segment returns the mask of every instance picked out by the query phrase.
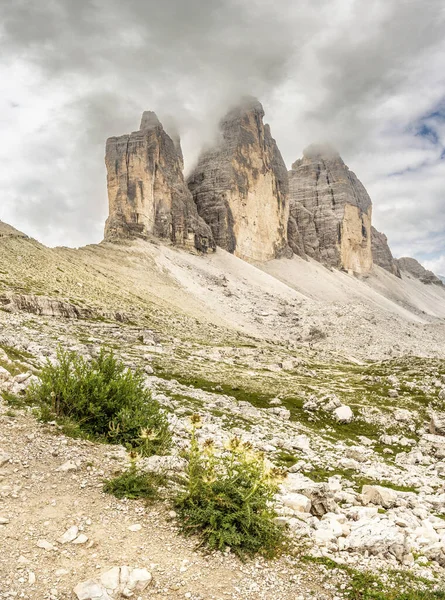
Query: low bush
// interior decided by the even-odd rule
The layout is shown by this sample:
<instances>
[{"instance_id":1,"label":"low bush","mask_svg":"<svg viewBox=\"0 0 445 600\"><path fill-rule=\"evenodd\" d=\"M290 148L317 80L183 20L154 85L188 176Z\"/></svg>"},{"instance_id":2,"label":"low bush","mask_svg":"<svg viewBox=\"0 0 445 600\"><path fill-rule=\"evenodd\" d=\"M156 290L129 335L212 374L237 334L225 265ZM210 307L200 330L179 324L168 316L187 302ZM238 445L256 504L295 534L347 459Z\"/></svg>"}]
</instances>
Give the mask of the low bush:
<instances>
[{"instance_id":1,"label":"low bush","mask_svg":"<svg viewBox=\"0 0 445 600\"><path fill-rule=\"evenodd\" d=\"M275 556L281 549L285 540L284 529L275 523L276 514L273 508L274 497L278 489L279 472L269 469L263 457L252 450L250 444L242 442L239 438L235 438L228 444L226 452L221 455L216 454L212 441L206 441L201 448L197 440L196 431L200 424L199 418L194 416L189 457L188 475L185 490L176 497L175 504L182 532L187 535L196 534L202 539L199 545L204 545L213 550L224 550L228 547L239 556L252 555L259 553L269 557Z\"/></svg>"},{"instance_id":2,"label":"low bush","mask_svg":"<svg viewBox=\"0 0 445 600\"><path fill-rule=\"evenodd\" d=\"M133 499L138 499L142 498L151 501L153 501L159 498L159 487L166 483L166 478L159 474L142 472L138 470L135 459L133 459L128 470L115 477L104 482L104 492L111 494L120 499L124 498Z\"/></svg>"},{"instance_id":3,"label":"low bush","mask_svg":"<svg viewBox=\"0 0 445 600\"><path fill-rule=\"evenodd\" d=\"M134 449L140 454L145 456L166 451L170 443L170 435L167 420L159 405L144 386L142 372L132 372L110 352L102 349L98 357L89 362L76 353L58 349L56 365L48 361L40 373L38 382L28 387L27 394L27 402L39 405L43 417L47 420L52 415L66 421L67 419L75 423L84 434L98 438L110 443L122 444L129 449Z\"/></svg>"}]
</instances>

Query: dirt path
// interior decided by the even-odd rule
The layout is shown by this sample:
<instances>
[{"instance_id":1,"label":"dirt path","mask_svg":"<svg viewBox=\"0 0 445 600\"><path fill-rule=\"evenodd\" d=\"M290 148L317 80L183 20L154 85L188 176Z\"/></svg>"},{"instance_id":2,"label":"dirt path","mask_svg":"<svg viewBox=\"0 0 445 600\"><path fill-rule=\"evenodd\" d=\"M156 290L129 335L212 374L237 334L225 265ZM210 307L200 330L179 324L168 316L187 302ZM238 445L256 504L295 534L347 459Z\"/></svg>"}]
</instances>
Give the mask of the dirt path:
<instances>
[{"instance_id":1,"label":"dirt path","mask_svg":"<svg viewBox=\"0 0 445 600\"><path fill-rule=\"evenodd\" d=\"M32 416L0 406L0 455L10 459L0 467L0 518L9 522L0 526L0 598L18 598L38 600L65 600L73 598L72 589L76 584L112 567L124 565L149 569L153 576L153 583L141 598L155 597L162 599L188 598L202 600L236 598L291 600L311 598L335 598L329 591L321 592L322 574L304 571L289 559L282 559L268 564L261 560L244 563L229 555L216 554L207 556L195 551L193 542L177 535L174 522L169 515L170 508L166 503L148 507L141 501L120 501L102 492L102 481L122 465L122 454L115 448L56 435L54 426L38 423ZM67 529L75 525L88 540L81 544L56 542ZM140 531L128 530L131 525L141 525Z\"/></svg>"}]
</instances>

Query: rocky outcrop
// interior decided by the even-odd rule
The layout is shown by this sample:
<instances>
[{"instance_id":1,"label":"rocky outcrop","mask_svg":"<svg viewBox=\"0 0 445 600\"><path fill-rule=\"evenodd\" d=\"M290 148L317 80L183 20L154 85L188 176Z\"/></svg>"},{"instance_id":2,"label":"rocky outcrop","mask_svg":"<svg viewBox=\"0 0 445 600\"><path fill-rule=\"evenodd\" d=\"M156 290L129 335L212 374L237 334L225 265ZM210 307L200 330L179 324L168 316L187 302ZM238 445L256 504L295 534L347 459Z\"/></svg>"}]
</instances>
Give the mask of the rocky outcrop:
<instances>
[{"instance_id":1,"label":"rocky outcrop","mask_svg":"<svg viewBox=\"0 0 445 600\"><path fill-rule=\"evenodd\" d=\"M266 261L290 253L287 241L287 225L289 212L288 197L288 179L286 167L268 125L263 124L264 109L256 99L248 98L239 106L230 111L220 123L220 137L216 145L202 154L188 182L199 213L210 226L217 245L245 260L254 261Z\"/></svg>"},{"instance_id":2,"label":"rocky outcrop","mask_svg":"<svg viewBox=\"0 0 445 600\"><path fill-rule=\"evenodd\" d=\"M396 260L393 256L389 247L386 235L377 231L373 226L371 229L371 239L372 255L374 263L396 276L400 278L401 276L399 267Z\"/></svg>"},{"instance_id":3,"label":"rocky outcrop","mask_svg":"<svg viewBox=\"0 0 445 600\"><path fill-rule=\"evenodd\" d=\"M144 112L139 131L118 137L112 137L107 140L105 163L106 161L109 205L109 215L105 228L105 240L112 241L128 238L146 238L153 236L170 240L176 244L204 251L214 246L211 230L199 216L195 205L183 177L183 162L179 139L172 140L164 130L154 112Z\"/></svg>"},{"instance_id":4,"label":"rocky outcrop","mask_svg":"<svg viewBox=\"0 0 445 600\"><path fill-rule=\"evenodd\" d=\"M358 273L366 273L370 271L373 264L371 246L371 225L372 203L364 187L353 172L347 167L337 152L328 146L313 145L305 150L302 158L293 164L289 176L290 216L288 230L289 245L298 254L304 257L308 256L320 261L328 266L340 268Z\"/></svg>"},{"instance_id":5,"label":"rocky outcrop","mask_svg":"<svg viewBox=\"0 0 445 600\"><path fill-rule=\"evenodd\" d=\"M425 269L416 259L408 257L403 257L397 260L397 264L401 271L407 273L413 277L420 280L423 284L431 284L443 286L444 285L441 279L435 275L432 271Z\"/></svg>"},{"instance_id":6,"label":"rocky outcrop","mask_svg":"<svg viewBox=\"0 0 445 600\"><path fill-rule=\"evenodd\" d=\"M78 305L68 301L40 295L20 294L14 294L8 293L0 295L0 309L6 312L25 312L41 316L72 319L103 319L116 320L122 322L126 322L130 320L129 316L124 313L118 312L113 313L106 311L99 311L93 308Z\"/></svg>"}]
</instances>

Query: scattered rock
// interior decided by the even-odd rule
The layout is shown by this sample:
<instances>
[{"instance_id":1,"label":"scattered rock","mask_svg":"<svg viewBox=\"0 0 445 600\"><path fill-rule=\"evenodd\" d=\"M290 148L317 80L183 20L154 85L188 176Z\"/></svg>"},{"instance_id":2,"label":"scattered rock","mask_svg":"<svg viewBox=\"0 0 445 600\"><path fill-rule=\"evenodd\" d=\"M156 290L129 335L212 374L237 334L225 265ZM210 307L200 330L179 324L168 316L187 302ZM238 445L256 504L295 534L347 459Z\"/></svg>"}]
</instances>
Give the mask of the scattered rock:
<instances>
[{"instance_id":1,"label":"scattered rock","mask_svg":"<svg viewBox=\"0 0 445 600\"><path fill-rule=\"evenodd\" d=\"M37 547L48 551L55 550L56 550L56 547L45 539L41 539L37 541Z\"/></svg>"},{"instance_id":2,"label":"scattered rock","mask_svg":"<svg viewBox=\"0 0 445 600\"><path fill-rule=\"evenodd\" d=\"M88 540L89 539L85 534L81 534L75 538L72 542L73 544L80 545L85 544Z\"/></svg>"},{"instance_id":3,"label":"scattered rock","mask_svg":"<svg viewBox=\"0 0 445 600\"><path fill-rule=\"evenodd\" d=\"M387 509L394 507L396 505L398 498L398 493L394 490L380 486L376 485L364 485L362 489L362 499L364 504L370 504L379 505Z\"/></svg>"},{"instance_id":4,"label":"scattered rock","mask_svg":"<svg viewBox=\"0 0 445 600\"><path fill-rule=\"evenodd\" d=\"M57 541L61 544L66 544L71 542L77 538L78 534L78 527L74 525L69 528Z\"/></svg>"},{"instance_id":5,"label":"scattered rock","mask_svg":"<svg viewBox=\"0 0 445 600\"><path fill-rule=\"evenodd\" d=\"M70 460L68 460L68 461L61 465L57 470L63 472L77 471L78 470L78 466L74 461Z\"/></svg>"},{"instance_id":6,"label":"scattered rock","mask_svg":"<svg viewBox=\"0 0 445 600\"><path fill-rule=\"evenodd\" d=\"M352 410L349 406L345 405L342 405L333 411L336 418L339 423L348 423L352 421L354 416Z\"/></svg>"},{"instance_id":7,"label":"scattered rock","mask_svg":"<svg viewBox=\"0 0 445 600\"><path fill-rule=\"evenodd\" d=\"M302 512L309 513L311 509L311 500L306 496L302 494L296 493L290 493L281 497L281 501L283 505L291 509L296 512Z\"/></svg>"},{"instance_id":8,"label":"scattered rock","mask_svg":"<svg viewBox=\"0 0 445 600\"><path fill-rule=\"evenodd\" d=\"M11 460L11 456L7 453L0 449L0 467L4 466L7 463Z\"/></svg>"},{"instance_id":9,"label":"scattered rock","mask_svg":"<svg viewBox=\"0 0 445 600\"><path fill-rule=\"evenodd\" d=\"M98 579L92 579L78 584L73 591L78 600L112 600L120 597L129 598L136 594L143 592L152 581L152 574L143 568L138 568L132 569L126 566L113 568L101 574Z\"/></svg>"},{"instance_id":10,"label":"scattered rock","mask_svg":"<svg viewBox=\"0 0 445 600\"><path fill-rule=\"evenodd\" d=\"M431 416L430 427L430 433L437 435L445 436L445 413L438 413L434 412Z\"/></svg>"}]
</instances>

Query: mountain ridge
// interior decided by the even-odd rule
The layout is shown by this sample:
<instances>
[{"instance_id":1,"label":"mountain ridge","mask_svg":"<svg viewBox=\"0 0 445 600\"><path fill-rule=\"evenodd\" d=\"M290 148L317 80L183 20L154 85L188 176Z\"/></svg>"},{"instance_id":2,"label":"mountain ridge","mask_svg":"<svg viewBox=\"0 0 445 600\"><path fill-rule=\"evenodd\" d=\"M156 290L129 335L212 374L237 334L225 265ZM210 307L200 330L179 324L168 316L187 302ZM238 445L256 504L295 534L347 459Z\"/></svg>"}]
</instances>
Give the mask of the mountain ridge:
<instances>
[{"instance_id":1,"label":"mountain ridge","mask_svg":"<svg viewBox=\"0 0 445 600\"><path fill-rule=\"evenodd\" d=\"M179 136L168 137L155 113L147 111L143 114L139 131L107 140L106 155L109 214L105 228L105 240L112 241L141 237L167 239L178 246L205 253L218 246L243 259L255 263L295 255L305 259L312 258L326 266L365 276L372 271L374 263L400 279L401 270L428 283L441 283L437 276L427 274L413 262L394 259L386 236L372 226L372 202L364 186L334 148L325 144L314 144L306 148L301 159L296 160L288 172L268 124L263 124L264 110L257 98L248 97L228 111L221 121L218 141L201 153L194 168L185 181L183 173L184 164Z\"/></svg>"}]
</instances>

